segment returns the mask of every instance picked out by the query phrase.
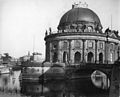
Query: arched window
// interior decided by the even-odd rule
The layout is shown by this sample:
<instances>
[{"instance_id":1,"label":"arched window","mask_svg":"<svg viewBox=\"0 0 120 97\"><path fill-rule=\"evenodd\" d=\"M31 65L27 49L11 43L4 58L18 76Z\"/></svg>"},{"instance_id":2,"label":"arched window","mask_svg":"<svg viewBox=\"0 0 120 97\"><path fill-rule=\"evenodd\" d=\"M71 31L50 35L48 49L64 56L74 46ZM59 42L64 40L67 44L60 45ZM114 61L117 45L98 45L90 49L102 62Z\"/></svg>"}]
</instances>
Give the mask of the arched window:
<instances>
[{"instance_id":1,"label":"arched window","mask_svg":"<svg viewBox=\"0 0 120 97\"><path fill-rule=\"evenodd\" d=\"M81 59L81 54L78 52L76 52L74 56L74 62L76 63L80 63Z\"/></svg>"},{"instance_id":2,"label":"arched window","mask_svg":"<svg viewBox=\"0 0 120 97\"><path fill-rule=\"evenodd\" d=\"M67 52L64 52L63 55L63 63L66 63L68 61L68 57Z\"/></svg>"},{"instance_id":3,"label":"arched window","mask_svg":"<svg viewBox=\"0 0 120 97\"><path fill-rule=\"evenodd\" d=\"M57 57L58 57L56 52L54 52L53 57L53 62L57 62Z\"/></svg>"},{"instance_id":4,"label":"arched window","mask_svg":"<svg viewBox=\"0 0 120 97\"><path fill-rule=\"evenodd\" d=\"M100 53L99 56L99 63L103 63L103 53Z\"/></svg>"},{"instance_id":5,"label":"arched window","mask_svg":"<svg viewBox=\"0 0 120 97\"><path fill-rule=\"evenodd\" d=\"M87 62L91 63L94 62L94 56L92 52L89 52L87 58Z\"/></svg>"}]
</instances>

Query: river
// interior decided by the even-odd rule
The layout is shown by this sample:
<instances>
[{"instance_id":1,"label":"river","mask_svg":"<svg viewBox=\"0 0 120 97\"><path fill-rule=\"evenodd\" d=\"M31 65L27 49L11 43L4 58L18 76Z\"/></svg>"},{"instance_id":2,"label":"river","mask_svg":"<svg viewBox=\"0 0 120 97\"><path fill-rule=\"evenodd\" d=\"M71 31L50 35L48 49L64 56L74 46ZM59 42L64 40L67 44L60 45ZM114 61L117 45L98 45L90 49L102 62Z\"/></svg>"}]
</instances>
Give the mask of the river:
<instances>
[{"instance_id":1,"label":"river","mask_svg":"<svg viewBox=\"0 0 120 97\"><path fill-rule=\"evenodd\" d=\"M54 80L50 81L47 81L43 83L45 84L38 82L33 82L35 83L29 82L30 83L26 82L19 81L19 76L21 72L22 71L14 71L13 74L8 74L0 75L0 97L109 97L109 89L103 89L99 87L96 87L93 83L90 78L84 78L75 80L59 81Z\"/></svg>"}]
</instances>

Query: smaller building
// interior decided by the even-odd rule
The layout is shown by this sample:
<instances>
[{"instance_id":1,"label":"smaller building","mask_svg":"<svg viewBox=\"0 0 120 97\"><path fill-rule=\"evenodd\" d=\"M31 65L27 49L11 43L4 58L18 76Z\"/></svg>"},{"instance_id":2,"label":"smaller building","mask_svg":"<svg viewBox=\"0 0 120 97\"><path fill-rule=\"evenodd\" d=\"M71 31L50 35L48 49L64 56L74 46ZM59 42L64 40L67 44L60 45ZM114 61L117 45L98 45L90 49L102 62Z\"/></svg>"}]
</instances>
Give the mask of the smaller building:
<instances>
[{"instance_id":1,"label":"smaller building","mask_svg":"<svg viewBox=\"0 0 120 97\"><path fill-rule=\"evenodd\" d=\"M41 55L43 54L35 52L31 55L30 54L28 51L28 55L27 55L20 57L20 61L25 61L23 62L28 61L34 62L32 61L37 62L41 62Z\"/></svg>"}]
</instances>

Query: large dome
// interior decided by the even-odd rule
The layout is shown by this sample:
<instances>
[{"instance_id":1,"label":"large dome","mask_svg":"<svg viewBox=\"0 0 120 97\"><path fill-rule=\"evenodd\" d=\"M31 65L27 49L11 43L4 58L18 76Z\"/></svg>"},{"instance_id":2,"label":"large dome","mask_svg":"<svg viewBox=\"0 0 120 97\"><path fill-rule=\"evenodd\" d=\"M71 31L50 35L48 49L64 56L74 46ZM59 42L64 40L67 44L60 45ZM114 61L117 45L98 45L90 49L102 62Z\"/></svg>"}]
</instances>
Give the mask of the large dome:
<instances>
[{"instance_id":1,"label":"large dome","mask_svg":"<svg viewBox=\"0 0 120 97\"><path fill-rule=\"evenodd\" d=\"M83 22L87 22L94 23L102 27L101 24L99 17L96 15L96 13L91 10L87 8L84 8L81 7L77 8L73 8L64 14L61 19L59 24L58 28L60 28L66 25L76 23Z\"/></svg>"}]
</instances>

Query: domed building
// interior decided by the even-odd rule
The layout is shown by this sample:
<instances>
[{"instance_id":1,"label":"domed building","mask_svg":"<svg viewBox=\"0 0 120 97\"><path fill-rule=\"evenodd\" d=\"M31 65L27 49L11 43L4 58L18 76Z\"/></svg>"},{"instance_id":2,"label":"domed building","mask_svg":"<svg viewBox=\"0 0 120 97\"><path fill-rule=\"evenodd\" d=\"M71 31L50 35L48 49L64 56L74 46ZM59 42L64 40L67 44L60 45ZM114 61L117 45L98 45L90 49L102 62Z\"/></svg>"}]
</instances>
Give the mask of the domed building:
<instances>
[{"instance_id":1,"label":"domed building","mask_svg":"<svg viewBox=\"0 0 120 97\"><path fill-rule=\"evenodd\" d=\"M69 65L80 65L83 63L106 63L110 64L115 62L118 59L119 55L120 38L118 34L118 31L110 30L109 28L105 30L105 32L102 31L102 27L103 28L100 20L98 16L95 12L88 8L79 7L74 5L73 5L72 9L71 9L62 16L59 23L58 27L58 31L55 33L54 34L51 30L51 28L49 32L46 32L45 38L46 46L46 57L45 62L55 63L58 62L62 64Z\"/></svg>"}]
</instances>

